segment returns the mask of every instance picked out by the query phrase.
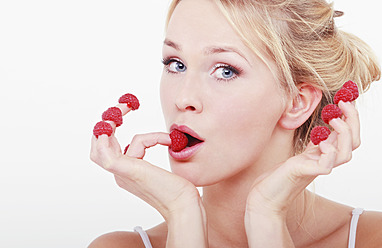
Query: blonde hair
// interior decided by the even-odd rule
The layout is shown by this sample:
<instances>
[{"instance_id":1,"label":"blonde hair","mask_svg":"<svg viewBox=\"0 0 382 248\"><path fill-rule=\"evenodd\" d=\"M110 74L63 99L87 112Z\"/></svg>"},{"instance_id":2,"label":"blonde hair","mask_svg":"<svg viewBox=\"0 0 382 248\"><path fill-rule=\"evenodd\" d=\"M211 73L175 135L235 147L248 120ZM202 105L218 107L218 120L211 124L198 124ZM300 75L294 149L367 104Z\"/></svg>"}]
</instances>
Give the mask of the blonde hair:
<instances>
[{"instance_id":1,"label":"blonde hair","mask_svg":"<svg viewBox=\"0 0 382 248\"><path fill-rule=\"evenodd\" d=\"M323 92L323 98L310 118L301 126L295 130L294 141L294 149L296 154L302 152L309 141L309 134L312 128L317 125L325 125L320 118L320 112L325 105L331 103L334 95L346 81L351 80L358 84L361 93L367 90L370 86L371 82L379 80L381 72L376 57L368 45L356 36L337 29L333 18L341 16L343 12L333 11L333 3L329 4L324 0L213 0L238 34L249 48L269 66L265 58L270 56L279 69L275 74L285 92L297 97L298 85L304 82L309 83ZM181 0L173 0L169 9L166 28L173 12ZM260 39L262 46L257 45Z\"/></svg>"}]
</instances>

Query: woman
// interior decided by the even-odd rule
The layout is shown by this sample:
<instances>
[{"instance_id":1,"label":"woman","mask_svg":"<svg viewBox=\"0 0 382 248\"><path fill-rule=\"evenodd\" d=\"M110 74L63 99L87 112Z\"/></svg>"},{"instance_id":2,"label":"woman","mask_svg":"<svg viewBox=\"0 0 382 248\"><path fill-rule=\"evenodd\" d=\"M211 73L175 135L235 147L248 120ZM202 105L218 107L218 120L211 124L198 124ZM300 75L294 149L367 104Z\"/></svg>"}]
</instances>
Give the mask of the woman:
<instances>
[{"instance_id":1,"label":"woman","mask_svg":"<svg viewBox=\"0 0 382 248\"><path fill-rule=\"evenodd\" d=\"M168 133L152 133L135 136L124 156L114 135L93 137L91 156L93 161L114 174L119 186L141 198L159 211L166 221L145 232L138 228L133 232L115 232L98 237L89 247L188 247L355 247L382 247L381 213L362 211L322 198L305 189L317 176L330 174L332 169L349 161L353 150L360 146L360 131L358 113L353 103L340 101L338 105L344 115L329 122L332 132L328 139L315 146L309 140L309 133L314 126L322 125L320 115L322 108L331 102L335 94L348 79L357 82L360 90L366 90L372 81L380 80L380 69L370 49L359 39L336 28L333 18L342 15L324 1L318 0L263 0L174 0L170 8L163 50L164 71L161 82L161 96L163 112L169 131L177 130L187 134L193 142L178 153L169 148L172 174L144 161L145 149L157 145L171 146ZM199 195L196 186L203 186L203 197ZM124 115L130 110L118 104Z\"/></svg>"}]
</instances>

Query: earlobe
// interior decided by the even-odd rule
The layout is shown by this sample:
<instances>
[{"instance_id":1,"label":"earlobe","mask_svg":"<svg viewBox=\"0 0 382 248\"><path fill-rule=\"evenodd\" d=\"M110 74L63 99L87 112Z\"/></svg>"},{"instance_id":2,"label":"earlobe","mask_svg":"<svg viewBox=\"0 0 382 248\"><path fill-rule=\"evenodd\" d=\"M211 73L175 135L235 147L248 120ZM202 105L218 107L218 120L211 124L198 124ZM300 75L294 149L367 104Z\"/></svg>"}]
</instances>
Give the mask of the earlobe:
<instances>
[{"instance_id":1,"label":"earlobe","mask_svg":"<svg viewBox=\"0 0 382 248\"><path fill-rule=\"evenodd\" d=\"M294 130L301 126L312 114L320 102L322 98L322 91L315 87L307 83L303 83L298 86L298 94L288 101L286 106L285 111L281 118L280 117L279 124L284 128L290 130Z\"/></svg>"}]
</instances>

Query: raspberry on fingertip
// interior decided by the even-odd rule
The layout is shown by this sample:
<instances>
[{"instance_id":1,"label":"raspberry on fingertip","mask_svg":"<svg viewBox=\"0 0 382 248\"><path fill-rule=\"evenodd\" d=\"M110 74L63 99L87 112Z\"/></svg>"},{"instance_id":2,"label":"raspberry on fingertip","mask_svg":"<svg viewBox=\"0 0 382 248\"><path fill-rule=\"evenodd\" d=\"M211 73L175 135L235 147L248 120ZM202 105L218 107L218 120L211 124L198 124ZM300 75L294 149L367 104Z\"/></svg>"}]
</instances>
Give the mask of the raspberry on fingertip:
<instances>
[{"instance_id":1,"label":"raspberry on fingertip","mask_svg":"<svg viewBox=\"0 0 382 248\"><path fill-rule=\"evenodd\" d=\"M119 98L119 103L123 103L127 104L127 106L133 110L137 110L138 109L140 105L139 101L135 95L128 93L126 94L125 94Z\"/></svg>"},{"instance_id":2,"label":"raspberry on fingertip","mask_svg":"<svg viewBox=\"0 0 382 248\"><path fill-rule=\"evenodd\" d=\"M96 123L95 127L94 125L93 133L96 138L97 138L101 135L106 134L106 135L111 136L113 132L113 128L112 128L111 124L104 121L99 121L101 122Z\"/></svg>"},{"instance_id":3,"label":"raspberry on fingertip","mask_svg":"<svg viewBox=\"0 0 382 248\"><path fill-rule=\"evenodd\" d=\"M317 126L313 128L310 135L311 140L314 145L317 145L322 141L326 140L329 136L331 132L329 128L325 126Z\"/></svg>"},{"instance_id":4,"label":"raspberry on fingertip","mask_svg":"<svg viewBox=\"0 0 382 248\"><path fill-rule=\"evenodd\" d=\"M175 152L178 152L182 150L186 147L188 143L188 139L186 135L184 133L177 130L173 130L170 134L171 144L170 149Z\"/></svg>"},{"instance_id":5,"label":"raspberry on fingertip","mask_svg":"<svg viewBox=\"0 0 382 248\"><path fill-rule=\"evenodd\" d=\"M345 88L341 88L335 95L333 100L336 105L337 103L338 105L339 101L347 102L351 102L353 98L353 95L351 91Z\"/></svg>"},{"instance_id":6,"label":"raspberry on fingertip","mask_svg":"<svg viewBox=\"0 0 382 248\"><path fill-rule=\"evenodd\" d=\"M356 100L359 96L359 92L357 84L350 80L348 81L344 84L342 88L345 88L351 91L353 96L353 97L351 101L352 101Z\"/></svg>"},{"instance_id":7,"label":"raspberry on fingertip","mask_svg":"<svg viewBox=\"0 0 382 248\"><path fill-rule=\"evenodd\" d=\"M122 116L122 112L120 108L116 107L111 107L105 111L102 115L102 120L105 121L113 121L117 127L121 126L123 122Z\"/></svg>"},{"instance_id":8,"label":"raspberry on fingertip","mask_svg":"<svg viewBox=\"0 0 382 248\"><path fill-rule=\"evenodd\" d=\"M322 120L327 124L329 124L330 120L334 119L335 118L339 118L342 116L342 112L340 108L337 105L333 104L328 104L330 105L326 105L322 110L321 115Z\"/></svg>"}]
</instances>

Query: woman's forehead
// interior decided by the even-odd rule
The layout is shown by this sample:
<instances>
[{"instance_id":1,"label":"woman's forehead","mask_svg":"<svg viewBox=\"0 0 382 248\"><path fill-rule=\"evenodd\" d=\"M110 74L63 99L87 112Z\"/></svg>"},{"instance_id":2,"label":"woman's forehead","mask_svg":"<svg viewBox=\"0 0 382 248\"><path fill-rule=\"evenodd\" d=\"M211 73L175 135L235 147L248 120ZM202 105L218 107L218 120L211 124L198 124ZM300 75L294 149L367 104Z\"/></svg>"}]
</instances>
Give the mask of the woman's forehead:
<instances>
[{"instance_id":1,"label":"woman's forehead","mask_svg":"<svg viewBox=\"0 0 382 248\"><path fill-rule=\"evenodd\" d=\"M251 51L244 43L240 37L214 2L209 0L182 0L175 9L175 10L170 19L166 34L164 45L174 48L177 50L193 49L204 54L213 53L219 50L228 50L236 52L241 55L251 53Z\"/></svg>"}]
</instances>

